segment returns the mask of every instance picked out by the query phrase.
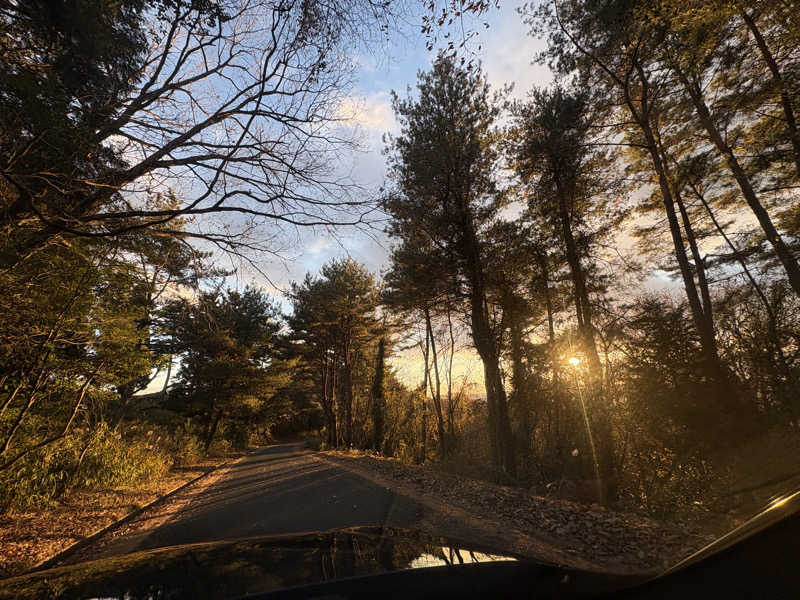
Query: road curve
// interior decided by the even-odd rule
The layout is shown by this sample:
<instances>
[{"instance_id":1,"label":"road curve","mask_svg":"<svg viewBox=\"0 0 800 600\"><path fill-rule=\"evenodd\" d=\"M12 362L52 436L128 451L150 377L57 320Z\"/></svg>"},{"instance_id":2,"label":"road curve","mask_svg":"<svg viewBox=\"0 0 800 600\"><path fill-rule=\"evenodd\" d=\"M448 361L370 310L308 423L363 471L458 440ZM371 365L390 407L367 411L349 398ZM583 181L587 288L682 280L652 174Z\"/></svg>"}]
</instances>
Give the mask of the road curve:
<instances>
[{"instance_id":1,"label":"road curve","mask_svg":"<svg viewBox=\"0 0 800 600\"><path fill-rule=\"evenodd\" d=\"M327 530L353 526L388 525L413 528L422 516L422 507L413 501L326 461L319 460L299 442L266 447L246 456L231 466L222 478L203 491L193 502L171 519L153 531L137 544L137 550L192 543L234 539L264 535Z\"/></svg>"}]
</instances>

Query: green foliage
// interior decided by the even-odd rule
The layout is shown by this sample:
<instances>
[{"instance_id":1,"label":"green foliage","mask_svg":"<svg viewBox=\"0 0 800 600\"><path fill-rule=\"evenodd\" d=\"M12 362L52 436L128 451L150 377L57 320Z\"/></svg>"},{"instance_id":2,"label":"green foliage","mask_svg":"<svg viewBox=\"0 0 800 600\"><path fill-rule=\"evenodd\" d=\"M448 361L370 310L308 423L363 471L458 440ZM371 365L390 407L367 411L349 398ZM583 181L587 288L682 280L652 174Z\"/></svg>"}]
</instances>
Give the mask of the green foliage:
<instances>
[{"instance_id":1,"label":"green foliage","mask_svg":"<svg viewBox=\"0 0 800 600\"><path fill-rule=\"evenodd\" d=\"M379 294L373 276L361 265L350 259L331 261L322 267L320 277L316 278L308 273L302 284L293 283L291 294L293 309L289 322L292 329L293 353L302 359L317 394L327 422L328 442L329 446L348 445L369 437L363 427L355 427L354 419L359 407L375 400L370 397L371 372L374 368L373 356L376 344L384 329L377 317Z\"/></svg>"},{"instance_id":2,"label":"green foliage","mask_svg":"<svg viewBox=\"0 0 800 600\"><path fill-rule=\"evenodd\" d=\"M214 290L200 293L196 299L180 299L169 302L160 313L159 321L166 332L170 332L169 346L181 359L177 384L171 393L170 405L172 409L203 424L205 428L203 444L207 450L211 448L218 433L225 432L226 440L235 449L244 449L249 442L250 429L259 426L266 427L273 416L270 401L279 389L289 383L292 361L286 360L281 335L282 317L276 305L259 289L248 287L243 292Z\"/></svg>"},{"instance_id":3,"label":"green foliage","mask_svg":"<svg viewBox=\"0 0 800 600\"><path fill-rule=\"evenodd\" d=\"M74 483L76 487L97 488L135 485L139 482L156 480L164 475L172 463L170 459L152 438L125 440L121 434L112 432L105 427L100 427L87 443L88 449L77 471Z\"/></svg>"},{"instance_id":4,"label":"green foliage","mask_svg":"<svg viewBox=\"0 0 800 600\"><path fill-rule=\"evenodd\" d=\"M187 422L186 426L177 428L168 436L165 444L169 455L173 460L176 465L181 466L193 464L201 458L203 454L203 445L201 440L196 433L193 433Z\"/></svg>"},{"instance_id":5,"label":"green foliage","mask_svg":"<svg viewBox=\"0 0 800 600\"><path fill-rule=\"evenodd\" d=\"M94 431L68 437L28 456L0 474L0 506L5 510L39 509L46 506L74 488L112 488L122 486L134 486L141 482L151 481L162 477L172 464L170 457L151 439L126 439L102 425Z\"/></svg>"}]
</instances>

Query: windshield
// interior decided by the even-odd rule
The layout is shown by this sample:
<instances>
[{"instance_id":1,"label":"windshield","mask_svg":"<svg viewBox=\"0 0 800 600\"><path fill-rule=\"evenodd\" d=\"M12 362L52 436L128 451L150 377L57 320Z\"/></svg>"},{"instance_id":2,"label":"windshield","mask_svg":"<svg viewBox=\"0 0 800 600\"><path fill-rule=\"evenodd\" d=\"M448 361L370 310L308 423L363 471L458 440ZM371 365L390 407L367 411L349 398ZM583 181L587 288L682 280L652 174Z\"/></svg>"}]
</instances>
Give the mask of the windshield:
<instances>
[{"instance_id":1,"label":"windshield","mask_svg":"<svg viewBox=\"0 0 800 600\"><path fill-rule=\"evenodd\" d=\"M542 0L534 3L227 0L125 0L107 2L5 2L0 23L0 575L187 544L378 526L428 534L441 540L403 561L403 568L457 563L466 547L476 563L507 556L605 574L660 574L742 524L800 483L800 129L800 20L789 2Z\"/></svg>"}]
</instances>

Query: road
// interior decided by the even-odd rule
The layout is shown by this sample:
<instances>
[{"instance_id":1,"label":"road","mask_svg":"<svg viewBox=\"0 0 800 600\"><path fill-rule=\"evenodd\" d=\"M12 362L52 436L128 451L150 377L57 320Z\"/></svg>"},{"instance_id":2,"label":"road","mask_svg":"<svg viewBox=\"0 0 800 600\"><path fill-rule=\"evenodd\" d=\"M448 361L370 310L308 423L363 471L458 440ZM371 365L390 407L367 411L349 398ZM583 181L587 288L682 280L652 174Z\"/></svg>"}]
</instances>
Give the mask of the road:
<instances>
[{"instance_id":1,"label":"road","mask_svg":"<svg viewBox=\"0 0 800 600\"><path fill-rule=\"evenodd\" d=\"M190 505L137 543L136 550L190 543L233 539L264 535L314 531L365 525L389 525L413 528L422 516L422 507L413 501L328 462L313 458L311 451L305 449L301 443L269 446L244 457L230 467L225 475L202 492Z\"/></svg>"}]
</instances>

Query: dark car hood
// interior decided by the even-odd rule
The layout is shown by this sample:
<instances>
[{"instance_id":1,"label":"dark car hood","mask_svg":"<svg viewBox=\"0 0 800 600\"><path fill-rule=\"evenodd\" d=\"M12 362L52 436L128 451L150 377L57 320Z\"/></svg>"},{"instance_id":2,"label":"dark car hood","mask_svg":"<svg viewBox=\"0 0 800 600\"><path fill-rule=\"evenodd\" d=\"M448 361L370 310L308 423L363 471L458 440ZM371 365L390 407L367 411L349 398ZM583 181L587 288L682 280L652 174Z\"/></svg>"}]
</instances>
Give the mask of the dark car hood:
<instances>
[{"instance_id":1,"label":"dark car hood","mask_svg":"<svg viewBox=\"0 0 800 600\"><path fill-rule=\"evenodd\" d=\"M560 597L583 597L581 590L618 585L613 579L597 574L586 574L494 553L489 549L471 546L406 530L385 528L360 528L329 532L188 545L147 551L47 570L0 581L0 599L54 598L75 599L106 598L123 598L131 600L160 598L169 599L195 598L206 599L231 598L351 578L411 569L437 569L452 576L455 572L464 573L482 563L496 564L507 560L505 569L530 570ZM536 597L551 597L540 588Z\"/></svg>"}]
</instances>

